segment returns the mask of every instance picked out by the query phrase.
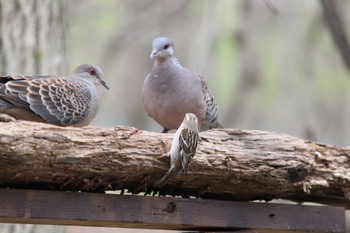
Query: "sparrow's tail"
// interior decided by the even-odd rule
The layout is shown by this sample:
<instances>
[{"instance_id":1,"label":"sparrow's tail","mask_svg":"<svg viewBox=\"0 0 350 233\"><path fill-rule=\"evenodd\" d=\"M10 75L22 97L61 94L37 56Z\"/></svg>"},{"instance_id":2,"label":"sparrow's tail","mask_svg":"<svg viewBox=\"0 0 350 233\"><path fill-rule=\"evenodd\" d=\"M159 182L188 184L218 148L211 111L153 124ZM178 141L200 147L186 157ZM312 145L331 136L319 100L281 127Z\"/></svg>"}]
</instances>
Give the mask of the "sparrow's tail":
<instances>
[{"instance_id":1,"label":"sparrow's tail","mask_svg":"<svg viewBox=\"0 0 350 233\"><path fill-rule=\"evenodd\" d=\"M159 189L162 188L171 177L175 175L173 174L177 171L176 170L174 166L170 168L167 172L160 180L155 183L154 187L159 188Z\"/></svg>"}]
</instances>

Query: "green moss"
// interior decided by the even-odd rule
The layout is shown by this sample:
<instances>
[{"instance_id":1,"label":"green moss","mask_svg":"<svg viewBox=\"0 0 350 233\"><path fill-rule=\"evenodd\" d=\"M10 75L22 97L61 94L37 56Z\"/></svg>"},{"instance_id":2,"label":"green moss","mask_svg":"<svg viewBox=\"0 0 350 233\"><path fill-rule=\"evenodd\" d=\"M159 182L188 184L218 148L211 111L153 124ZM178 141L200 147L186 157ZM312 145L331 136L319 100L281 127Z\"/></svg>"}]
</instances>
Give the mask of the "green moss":
<instances>
[{"instance_id":1,"label":"green moss","mask_svg":"<svg viewBox=\"0 0 350 233\"><path fill-rule=\"evenodd\" d=\"M214 49L217 63L217 69L214 88L215 90L215 96L219 103L227 106L231 104L234 92L239 82L239 60L236 41L235 41L233 28L232 23L237 12L237 1L223 1L222 5L225 4L225 9L222 15L219 34L217 38L216 45Z\"/></svg>"},{"instance_id":2,"label":"green moss","mask_svg":"<svg viewBox=\"0 0 350 233\"><path fill-rule=\"evenodd\" d=\"M41 51L35 50L33 52L33 57L36 62L41 62L43 58L43 55Z\"/></svg>"}]
</instances>

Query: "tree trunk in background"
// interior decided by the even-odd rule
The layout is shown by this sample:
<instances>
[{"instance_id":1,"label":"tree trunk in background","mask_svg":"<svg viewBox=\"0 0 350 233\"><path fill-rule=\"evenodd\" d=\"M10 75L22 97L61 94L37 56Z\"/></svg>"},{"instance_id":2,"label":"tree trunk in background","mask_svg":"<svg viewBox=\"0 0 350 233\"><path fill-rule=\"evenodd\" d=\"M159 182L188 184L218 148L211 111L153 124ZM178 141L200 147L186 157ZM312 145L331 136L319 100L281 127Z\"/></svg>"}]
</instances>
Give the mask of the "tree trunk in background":
<instances>
[{"instance_id":1,"label":"tree trunk in background","mask_svg":"<svg viewBox=\"0 0 350 233\"><path fill-rule=\"evenodd\" d=\"M66 16L66 4L62 1L32 0L11 0L13 1L0 0L0 75L13 74L62 74L66 73ZM34 233L39 233L43 232L48 233L60 233L64 231L64 227L36 225L6 224L0 224L0 233L25 233L29 232Z\"/></svg>"},{"instance_id":2,"label":"tree trunk in background","mask_svg":"<svg viewBox=\"0 0 350 233\"><path fill-rule=\"evenodd\" d=\"M65 4L61 1L31 0L32 1L22 0L16 0L12 1L0 0L0 75L9 74L53 74L66 72L66 53L65 47L66 36L65 31L66 26L65 9Z\"/></svg>"}]
</instances>

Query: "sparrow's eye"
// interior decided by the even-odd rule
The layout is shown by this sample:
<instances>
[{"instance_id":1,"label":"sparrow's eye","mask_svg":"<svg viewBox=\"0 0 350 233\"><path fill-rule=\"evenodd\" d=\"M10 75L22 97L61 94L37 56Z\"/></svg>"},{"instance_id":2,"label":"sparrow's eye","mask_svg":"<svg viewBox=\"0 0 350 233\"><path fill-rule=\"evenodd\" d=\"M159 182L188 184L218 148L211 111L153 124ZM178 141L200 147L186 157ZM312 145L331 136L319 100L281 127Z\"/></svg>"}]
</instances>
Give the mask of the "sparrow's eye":
<instances>
[{"instance_id":1,"label":"sparrow's eye","mask_svg":"<svg viewBox=\"0 0 350 233\"><path fill-rule=\"evenodd\" d=\"M169 48L169 44L166 44L163 48L164 50L165 48L165 50Z\"/></svg>"}]
</instances>

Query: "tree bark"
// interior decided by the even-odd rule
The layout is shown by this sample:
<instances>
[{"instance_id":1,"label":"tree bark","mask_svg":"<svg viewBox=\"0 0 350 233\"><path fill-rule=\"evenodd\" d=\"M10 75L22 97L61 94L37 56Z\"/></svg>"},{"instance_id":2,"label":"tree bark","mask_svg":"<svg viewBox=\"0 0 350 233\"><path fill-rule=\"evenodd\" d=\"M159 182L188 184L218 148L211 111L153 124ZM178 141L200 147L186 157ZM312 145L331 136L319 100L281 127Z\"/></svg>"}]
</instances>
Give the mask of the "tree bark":
<instances>
[{"instance_id":1,"label":"tree bark","mask_svg":"<svg viewBox=\"0 0 350 233\"><path fill-rule=\"evenodd\" d=\"M160 192L164 194L235 200L268 200L280 198L321 202L330 201L349 206L350 190L350 149L308 141L280 133L249 130L223 129L201 133L197 152L189 167L187 178L179 176L172 178ZM125 190L135 194L142 192L149 193L155 190L152 185L163 176L169 167L169 159L167 154L173 135L149 132L130 127L117 126L112 128L86 127L82 128L64 127L66 128L31 122L0 123L0 187L10 187L89 191Z\"/></svg>"},{"instance_id":2,"label":"tree bark","mask_svg":"<svg viewBox=\"0 0 350 233\"><path fill-rule=\"evenodd\" d=\"M0 70L2 75L11 74L66 74L66 17L65 4L61 1L31 0L32 1L22 0L14 0L12 1L0 0Z\"/></svg>"}]
</instances>

